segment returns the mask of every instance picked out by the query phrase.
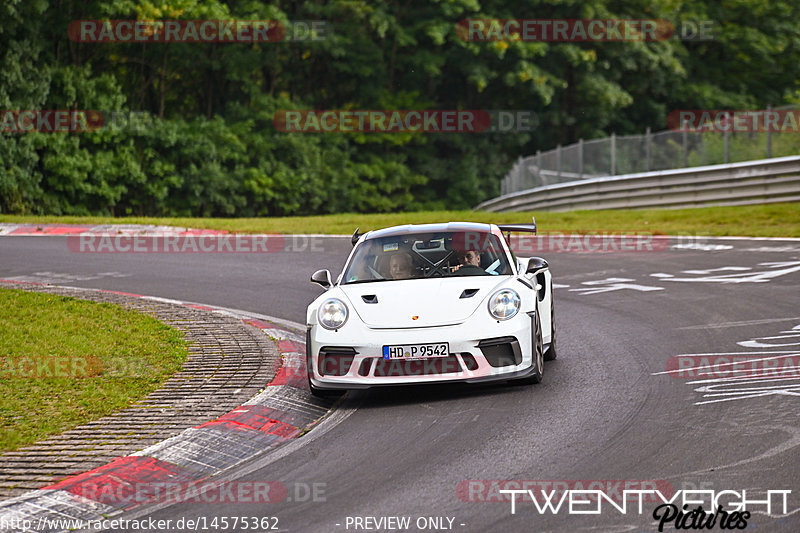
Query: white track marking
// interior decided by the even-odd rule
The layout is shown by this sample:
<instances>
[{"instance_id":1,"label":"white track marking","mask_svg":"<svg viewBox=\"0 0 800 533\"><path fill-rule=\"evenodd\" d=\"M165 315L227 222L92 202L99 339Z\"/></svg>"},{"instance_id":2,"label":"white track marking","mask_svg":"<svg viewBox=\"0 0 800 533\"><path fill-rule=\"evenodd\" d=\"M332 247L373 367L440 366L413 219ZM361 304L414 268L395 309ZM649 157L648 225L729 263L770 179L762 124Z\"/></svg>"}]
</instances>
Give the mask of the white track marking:
<instances>
[{"instance_id":1,"label":"white track marking","mask_svg":"<svg viewBox=\"0 0 800 533\"><path fill-rule=\"evenodd\" d=\"M704 270L685 270L680 272L687 274L693 274L702 275L711 274L712 272L729 271L746 271L752 268L748 267L726 266L728 267L720 267L712 269Z\"/></svg>"},{"instance_id":2,"label":"white track marking","mask_svg":"<svg viewBox=\"0 0 800 533\"><path fill-rule=\"evenodd\" d=\"M800 331L794 332L789 331L784 333L790 333L789 335L785 335L766 337L761 337L757 339L752 339L747 341L737 342L740 346L748 348L768 348L775 347L798 346L800 345ZM766 343L756 341L760 340L771 340L774 339L794 339L796 342Z\"/></svg>"},{"instance_id":3,"label":"white track marking","mask_svg":"<svg viewBox=\"0 0 800 533\"><path fill-rule=\"evenodd\" d=\"M724 267L716 270L749 270L746 272L742 272L731 274L719 274L693 278L687 277L664 277L665 281L680 282L706 282L729 283L763 283L775 278L795 272L800 271L800 261L791 261L787 262L773 262L759 263L758 266L767 267L768 270L756 271L750 271L749 267ZM709 270L707 271L683 271L684 273L695 272L713 272Z\"/></svg>"},{"instance_id":4,"label":"white track marking","mask_svg":"<svg viewBox=\"0 0 800 533\"><path fill-rule=\"evenodd\" d=\"M627 289L645 292L665 290L660 287L646 286L629 283L636 280L626 278L609 278L601 280L582 282L582 285L587 285L591 287L570 289L570 292L577 292L581 294L588 295Z\"/></svg>"},{"instance_id":5,"label":"white track marking","mask_svg":"<svg viewBox=\"0 0 800 533\"><path fill-rule=\"evenodd\" d=\"M148 296L144 296L142 299L164 303L179 305L181 305L184 303L182 301L171 299L158 297Z\"/></svg>"},{"instance_id":6,"label":"white track marking","mask_svg":"<svg viewBox=\"0 0 800 533\"><path fill-rule=\"evenodd\" d=\"M708 324L688 326L682 327L677 329L684 330L689 330L700 329L702 330L714 328L720 328L735 327L764 324L776 322L791 321L800 320L800 317L789 317L785 318L763 319L744 321L740 321ZM799 325L794 329L800 329L800 325Z\"/></svg>"},{"instance_id":7,"label":"white track marking","mask_svg":"<svg viewBox=\"0 0 800 533\"><path fill-rule=\"evenodd\" d=\"M729 250L735 248L731 245L715 244L693 243L688 244L679 244L671 246L670 249L686 250L707 251L716 251Z\"/></svg>"},{"instance_id":8,"label":"white track marking","mask_svg":"<svg viewBox=\"0 0 800 533\"><path fill-rule=\"evenodd\" d=\"M732 367L724 371L732 375L687 381L687 385L696 387L693 391L702 394L703 400L697 402L693 405L703 405L773 396L790 397L800 397L800 366L793 361L784 361L788 364L781 367L757 369L751 368L737 368L731 365L746 365L750 363L784 360L800 356L800 349L783 350L682 354L674 357L709 358L709 364L663 371L650 374L654 376L661 375L701 374L705 370L712 370L704 373L712 375L725 367ZM789 330L780 331L787 335L779 335L753 338L736 343L745 348L767 348L793 346L799 346L800 342L782 343L766 343L758 341L791 339L800 341L800 324ZM752 356L752 358L738 361L710 363L712 359L721 357L728 358ZM766 319L770 322L790 319ZM735 325L738 323L729 323L722 326Z\"/></svg>"}]
</instances>

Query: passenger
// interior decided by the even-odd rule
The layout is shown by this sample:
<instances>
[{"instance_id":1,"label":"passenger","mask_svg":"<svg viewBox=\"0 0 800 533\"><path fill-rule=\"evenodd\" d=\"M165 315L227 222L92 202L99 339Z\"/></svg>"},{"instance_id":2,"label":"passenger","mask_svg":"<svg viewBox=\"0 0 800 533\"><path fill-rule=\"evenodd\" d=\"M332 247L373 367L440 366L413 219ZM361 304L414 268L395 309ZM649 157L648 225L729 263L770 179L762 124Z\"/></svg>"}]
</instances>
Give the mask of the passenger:
<instances>
[{"instance_id":1,"label":"passenger","mask_svg":"<svg viewBox=\"0 0 800 533\"><path fill-rule=\"evenodd\" d=\"M412 277L413 271L413 261L410 255L405 252L397 252L390 257L389 267L390 269L390 275L391 279L408 279Z\"/></svg>"}]
</instances>

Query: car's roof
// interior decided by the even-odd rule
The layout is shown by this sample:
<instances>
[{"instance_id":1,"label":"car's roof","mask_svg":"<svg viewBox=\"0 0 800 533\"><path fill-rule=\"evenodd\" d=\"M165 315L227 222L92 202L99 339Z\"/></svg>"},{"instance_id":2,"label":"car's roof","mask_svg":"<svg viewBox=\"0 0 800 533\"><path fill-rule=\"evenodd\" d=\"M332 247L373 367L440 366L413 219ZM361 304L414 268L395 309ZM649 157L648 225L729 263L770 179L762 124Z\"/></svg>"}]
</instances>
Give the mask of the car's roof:
<instances>
[{"instance_id":1,"label":"car's roof","mask_svg":"<svg viewBox=\"0 0 800 533\"><path fill-rule=\"evenodd\" d=\"M389 237L417 233L457 232L468 231L492 232L492 224L469 222L450 222L448 223L416 224L410 224L386 228L369 232L366 239Z\"/></svg>"}]
</instances>

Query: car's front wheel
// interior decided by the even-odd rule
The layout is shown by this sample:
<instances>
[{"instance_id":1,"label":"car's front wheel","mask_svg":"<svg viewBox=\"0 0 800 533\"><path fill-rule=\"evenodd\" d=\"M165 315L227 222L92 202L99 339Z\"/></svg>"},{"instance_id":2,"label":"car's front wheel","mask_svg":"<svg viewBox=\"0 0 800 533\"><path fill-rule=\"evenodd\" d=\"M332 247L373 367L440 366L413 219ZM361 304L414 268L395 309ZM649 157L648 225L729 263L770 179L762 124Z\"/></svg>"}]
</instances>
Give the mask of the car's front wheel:
<instances>
[{"instance_id":1,"label":"car's front wheel","mask_svg":"<svg viewBox=\"0 0 800 533\"><path fill-rule=\"evenodd\" d=\"M554 310L554 301L552 289L552 284L551 287L550 296L550 300L551 336L551 342L547 351L544 355L544 361L550 361L557 359L556 338L556 328Z\"/></svg>"}]
</instances>

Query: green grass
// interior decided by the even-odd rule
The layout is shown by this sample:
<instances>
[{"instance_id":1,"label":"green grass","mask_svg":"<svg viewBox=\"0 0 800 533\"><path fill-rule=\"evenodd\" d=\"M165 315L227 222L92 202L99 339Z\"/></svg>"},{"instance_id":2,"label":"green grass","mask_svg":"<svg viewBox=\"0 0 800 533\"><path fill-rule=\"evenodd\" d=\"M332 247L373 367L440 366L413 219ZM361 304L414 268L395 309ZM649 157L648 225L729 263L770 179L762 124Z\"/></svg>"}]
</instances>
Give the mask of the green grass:
<instances>
[{"instance_id":1,"label":"green grass","mask_svg":"<svg viewBox=\"0 0 800 533\"><path fill-rule=\"evenodd\" d=\"M350 234L359 226L362 231L401 224L452 221L469 221L502 223L530 221L530 216L535 216L541 232L574 232L583 233L606 232L629 232L659 234L686 234L724 236L800 237L800 202L749 206L676 209L578 211L562 213L539 212L493 213L470 211L439 211L384 214L343 214L301 217L249 218L157 218L137 217L123 218L101 217L73 217L0 215L0 222L50 224L153 224L206 229L217 229L240 233L263 233Z\"/></svg>"},{"instance_id":2,"label":"green grass","mask_svg":"<svg viewBox=\"0 0 800 533\"><path fill-rule=\"evenodd\" d=\"M125 407L159 387L169 376L180 368L188 353L183 334L152 317L113 305L90 302L60 296L4 289L0 289L0 427L0 451L9 451L108 414Z\"/></svg>"}]
</instances>

